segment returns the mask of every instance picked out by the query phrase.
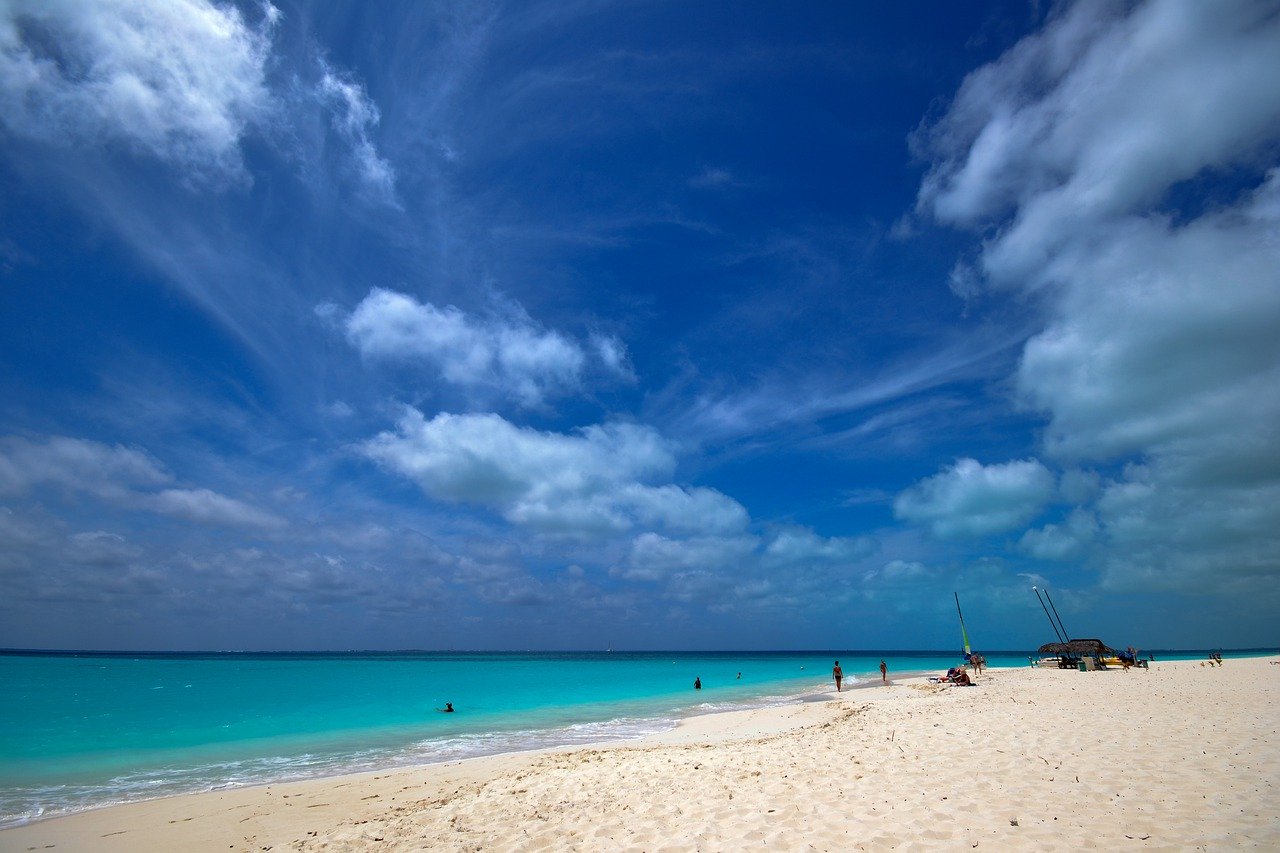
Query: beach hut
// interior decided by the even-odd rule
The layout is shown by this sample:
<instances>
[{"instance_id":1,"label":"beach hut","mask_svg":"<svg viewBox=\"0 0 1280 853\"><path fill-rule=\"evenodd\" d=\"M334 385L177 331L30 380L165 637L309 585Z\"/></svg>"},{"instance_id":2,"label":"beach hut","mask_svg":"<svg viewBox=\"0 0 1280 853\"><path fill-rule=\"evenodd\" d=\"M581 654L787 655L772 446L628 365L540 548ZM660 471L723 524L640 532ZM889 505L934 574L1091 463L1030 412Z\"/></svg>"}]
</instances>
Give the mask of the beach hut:
<instances>
[{"instance_id":1,"label":"beach hut","mask_svg":"<svg viewBox=\"0 0 1280 853\"><path fill-rule=\"evenodd\" d=\"M1118 653L1098 639L1076 639L1066 642L1056 642L1043 644L1037 651L1043 657L1056 659L1058 668L1074 669L1086 658L1096 661L1103 657L1114 657Z\"/></svg>"}]
</instances>

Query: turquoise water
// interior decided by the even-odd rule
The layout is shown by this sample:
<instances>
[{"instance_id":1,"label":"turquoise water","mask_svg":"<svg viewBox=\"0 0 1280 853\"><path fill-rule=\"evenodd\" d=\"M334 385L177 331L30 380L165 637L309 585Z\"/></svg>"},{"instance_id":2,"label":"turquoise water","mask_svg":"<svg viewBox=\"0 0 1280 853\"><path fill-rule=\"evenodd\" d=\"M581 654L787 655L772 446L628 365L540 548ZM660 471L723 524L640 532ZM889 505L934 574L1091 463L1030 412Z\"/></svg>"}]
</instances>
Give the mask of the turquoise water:
<instances>
[{"instance_id":1,"label":"turquoise water","mask_svg":"<svg viewBox=\"0 0 1280 853\"><path fill-rule=\"evenodd\" d=\"M0 653L0 826L108 804L188 792L434 762L549 746L633 738L670 728L683 716L790 702L830 689L830 667L838 657L850 684L877 682L880 658L887 660L891 676L943 669L958 662L956 653L828 652L619 653L167 654ZM987 654L992 666L1026 666L1027 654ZM458 713L436 712L451 701ZM702 678L703 690L692 690L694 677Z\"/></svg>"}]
</instances>

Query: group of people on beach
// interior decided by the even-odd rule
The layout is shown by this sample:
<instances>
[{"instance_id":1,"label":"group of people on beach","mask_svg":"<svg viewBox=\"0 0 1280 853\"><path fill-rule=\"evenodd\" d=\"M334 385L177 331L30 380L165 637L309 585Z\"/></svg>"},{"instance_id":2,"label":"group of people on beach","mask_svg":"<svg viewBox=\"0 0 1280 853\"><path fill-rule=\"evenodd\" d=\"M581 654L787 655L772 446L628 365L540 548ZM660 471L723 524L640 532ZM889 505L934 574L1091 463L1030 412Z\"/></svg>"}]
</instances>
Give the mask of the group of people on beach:
<instances>
[{"instance_id":1,"label":"group of people on beach","mask_svg":"<svg viewBox=\"0 0 1280 853\"><path fill-rule=\"evenodd\" d=\"M843 672L838 659L834 663L832 674L837 688L837 693L842 691ZM887 665L882 658L879 665L882 678L882 683L887 684Z\"/></svg>"}]
</instances>

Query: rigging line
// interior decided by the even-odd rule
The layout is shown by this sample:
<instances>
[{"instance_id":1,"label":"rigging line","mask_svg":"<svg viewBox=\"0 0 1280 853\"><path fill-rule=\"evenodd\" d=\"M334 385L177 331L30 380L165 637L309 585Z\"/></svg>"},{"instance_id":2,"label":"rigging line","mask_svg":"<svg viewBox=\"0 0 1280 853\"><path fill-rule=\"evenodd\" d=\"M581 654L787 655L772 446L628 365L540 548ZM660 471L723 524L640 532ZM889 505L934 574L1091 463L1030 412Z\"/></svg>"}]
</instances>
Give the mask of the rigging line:
<instances>
[{"instance_id":1,"label":"rigging line","mask_svg":"<svg viewBox=\"0 0 1280 853\"><path fill-rule=\"evenodd\" d=\"M1044 611L1059 642L1065 642L1058 628L1057 624L1055 624L1044 601L1040 595L1037 587L1033 586L1033 590L1036 595L1038 600L1041 604Z\"/></svg>"},{"instance_id":2,"label":"rigging line","mask_svg":"<svg viewBox=\"0 0 1280 853\"><path fill-rule=\"evenodd\" d=\"M1054 615L1058 620L1058 624L1061 626L1063 635L1067 638L1067 642L1070 642L1070 636L1061 620L1049 594L1046 588L1045 596L1049 603Z\"/></svg>"}]
</instances>

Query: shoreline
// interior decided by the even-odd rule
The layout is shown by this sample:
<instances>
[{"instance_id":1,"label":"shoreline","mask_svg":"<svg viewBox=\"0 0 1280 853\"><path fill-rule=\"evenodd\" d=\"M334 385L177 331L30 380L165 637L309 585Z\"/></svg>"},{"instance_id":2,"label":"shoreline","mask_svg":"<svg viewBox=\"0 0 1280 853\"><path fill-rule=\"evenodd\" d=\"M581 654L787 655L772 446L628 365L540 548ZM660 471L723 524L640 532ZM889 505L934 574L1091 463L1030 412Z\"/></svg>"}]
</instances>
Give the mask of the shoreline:
<instances>
[{"instance_id":1,"label":"shoreline","mask_svg":"<svg viewBox=\"0 0 1280 853\"><path fill-rule=\"evenodd\" d=\"M10 822L0 822L0 832L44 822L63 819L97 811L145 804L173 798L247 790L297 783L321 782L370 774L385 774L424 769L473 760L605 746L642 744L649 738L662 735L693 719L747 711L765 710L797 704L827 701L836 696L834 689L823 692L810 685L801 692L767 693L746 699L709 701L669 715L633 718L619 718L612 721L642 728L661 727L655 731L628 735L608 731L590 740L575 739L570 732L584 723L569 723L555 728L522 730L531 744L466 755L454 755L426 760L390 761L380 766L373 766L326 769L315 774L245 782L227 780L185 790L177 790L134 799L105 800L70 810L62 810ZM881 687L877 672L874 680L868 672L862 676L866 680L846 679L844 692ZM899 678L924 677L927 671L907 671Z\"/></svg>"},{"instance_id":2,"label":"shoreline","mask_svg":"<svg viewBox=\"0 0 1280 853\"><path fill-rule=\"evenodd\" d=\"M920 675L820 694L790 704L690 716L665 732L634 740L567 746L394 769L175 796L50 817L0 830L0 850L56 845L57 850L218 849L358 849L371 842L459 849L467 844L515 850L548 833L591 848L762 846L753 835L777 813L808 815L773 830L784 848L815 835L837 848L889 841L953 846L960 838L1054 848L1065 829L1074 843L1127 841L1124 833L1072 807L1041 821L1048 834L1008 830L1037 824L1032 817L1082 783L1057 778L1070 763L1077 778L1116 776L1104 805L1146 792L1141 805L1120 811L1115 820L1169 849L1201 843L1280 843L1280 827L1257 798L1273 801L1280 778L1280 739L1267 711L1280 696L1280 671L1268 664L1273 658L1230 659L1225 667L1204 667L1195 661L1157 662L1150 671L1083 673L1025 667L987 670L975 690L930 684ZM985 760L1017 753L1021 741L1035 742L1034 756L1023 747L1022 760L984 767ZM923 818L882 820L915 799ZM1210 755L1225 737L1240 742L1230 756ZM1237 788L1244 800L1228 815L1224 799ZM1126 735L1117 736L1110 727L1115 719L1127 721ZM649 823L636 824L636 812L657 813ZM835 821L824 812L862 811ZM1044 788L1044 800L1026 794L1027 789ZM593 821L615 813L625 819Z\"/></svg>"}]
</instances>

